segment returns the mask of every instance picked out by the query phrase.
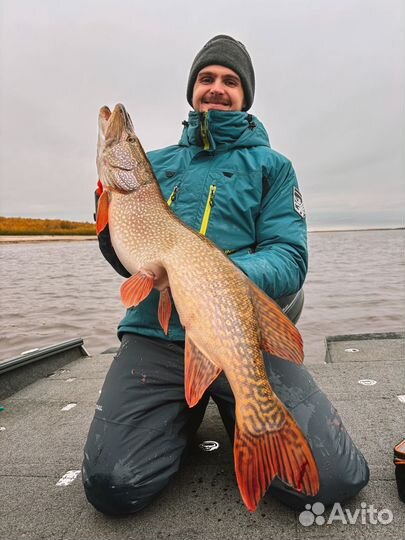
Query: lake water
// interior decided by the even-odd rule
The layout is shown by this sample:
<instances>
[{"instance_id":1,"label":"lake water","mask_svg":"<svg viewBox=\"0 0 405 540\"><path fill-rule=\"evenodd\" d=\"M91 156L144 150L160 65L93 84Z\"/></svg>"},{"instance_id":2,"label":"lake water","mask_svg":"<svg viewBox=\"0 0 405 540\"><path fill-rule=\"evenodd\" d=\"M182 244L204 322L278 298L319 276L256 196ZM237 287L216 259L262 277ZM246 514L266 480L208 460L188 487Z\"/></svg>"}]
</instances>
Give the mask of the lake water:
<instances>
[{"instance_id":1,"label":"lake water","mask_svg":"<svg viewBox=\"0 0 405 540\"><path fill-rule=\"evenodd\" d=\"M119 287L123 280L102 257L96 241L78 241L8 244L0 245L1 309L0 329L1 347L0 360L17 355L28 349L45 346L76 337L82 337L89 352L95 354L119 344L116 334L117 324L124 314L119 295ZM310 268L305 287L305 305L298 326L303 336L307 362L323 362L325 353L325 336L330 335L372 332L403 331L405 320L405 235L403 230L378 230L371 231L319 232L309 234Z\"/></svg>"}]
</instances>

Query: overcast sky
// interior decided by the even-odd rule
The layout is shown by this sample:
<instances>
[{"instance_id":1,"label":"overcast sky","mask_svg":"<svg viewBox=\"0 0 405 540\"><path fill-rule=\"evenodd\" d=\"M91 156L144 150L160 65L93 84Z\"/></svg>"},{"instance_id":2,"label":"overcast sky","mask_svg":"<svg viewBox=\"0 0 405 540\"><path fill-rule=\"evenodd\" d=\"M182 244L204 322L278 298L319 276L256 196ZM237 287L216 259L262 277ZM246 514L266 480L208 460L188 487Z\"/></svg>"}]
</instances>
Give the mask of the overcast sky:
<instances>
[{"instance_id":1,"label":"overcast sky","mask_svg":"<svg viewBox=\"0 0 405 540\"><path fill-rule=\"evenodd\" d=\"M401 0L240 0L211 2L134 0L1 0L1 154L0 215L57 218L91 221L94 202L93 192L96 181L95 158L98 108L122 101L131 114L137 133L147 150L177 143L189 108L185 96L188 72L195 55L206 41L218 33L227 33L243 42L252 56L256 74L256 97L251 111L266 125L272 146L293 162L304 199L310 228L402 226L405 201L405 136L404 13Z\"/></svg>"}]
</instances>

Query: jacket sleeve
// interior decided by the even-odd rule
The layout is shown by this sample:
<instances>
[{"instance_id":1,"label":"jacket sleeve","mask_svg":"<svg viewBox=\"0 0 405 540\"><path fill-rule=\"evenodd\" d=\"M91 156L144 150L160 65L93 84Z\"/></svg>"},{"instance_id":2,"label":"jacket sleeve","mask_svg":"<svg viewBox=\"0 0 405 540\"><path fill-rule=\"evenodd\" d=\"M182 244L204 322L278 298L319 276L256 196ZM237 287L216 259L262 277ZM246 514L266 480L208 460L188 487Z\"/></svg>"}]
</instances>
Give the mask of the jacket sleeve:
<instances>
[{"instance_id":1,"label":"jacket sleeve","mask_svg":"<svg viewBox=\"0 0 405 540\"><path fill-rule=\"evenodd\" d=\"M262 197L261 208L256 223L256 246L254 252L241 254L237 252L229 258L253 281L272 298L276 299L297 292L302 286L306 276L308 264L307 237L307 228L304 209L295 173L291 163L285 159L272 178L271 173L267 176L270 184L267 193Z\"/></svg>"},{"instance_id":2,"label":"jacket sleeve","mask_svg":"<svg viewBox=\"0 0 405 540\"><path fill-rule=\"evenodd\" d=\"M122 264L116 254L112 245L108 225L99 235L98 238L99 243L99 247L104 257L110 264L121 276L126 277L130 277L131 275ZM96 212L93 217L96 218L96 214L97 212L99 196L96 191L95 196L95 202Z\"/></svg>"}]
</instances>

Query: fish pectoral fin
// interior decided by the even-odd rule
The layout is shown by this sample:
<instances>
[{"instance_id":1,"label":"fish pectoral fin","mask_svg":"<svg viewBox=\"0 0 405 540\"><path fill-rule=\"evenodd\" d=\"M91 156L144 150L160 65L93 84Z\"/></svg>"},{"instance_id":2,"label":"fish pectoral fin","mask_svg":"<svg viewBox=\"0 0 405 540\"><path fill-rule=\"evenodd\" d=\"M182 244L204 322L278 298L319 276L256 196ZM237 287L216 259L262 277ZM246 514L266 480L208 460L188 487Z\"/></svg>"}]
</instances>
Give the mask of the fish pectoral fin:
<instances>
[{"instance_id":1,"label":"fish pectoral fin","mask_svg":"<svg viewBox=\"0 0 405 540\"><path fill-rule=\"evenodd\" d=\"M310 496L315 496L318 492L320 487L319 472L309 444L295 421L289 413L285 411L287 416L284 424L280 430L265 432L261 435L246 433L236 420L234 450L235 468L239 489L245 505L250 511L254 511L276 475L287 484L299 492L303 492Z\"/></svg>"},{"instance_id":2,"label":"fish pectoral fin","mask_svg":"<svg viewBox=\"0 0 405 540\"><path fill-rule=\"evenodd\" d=\"M141 272L137 272L125 281L121 286L120 292L121 294L121 299L125 307L128 308L136 306L146 298L147 298L154 286L154 278L150 275Z\"/></svg>"},{"instance_id":3,"label":"fish pectoral fin","mask_svg":"<svg viewBox=\"0 0 405 540\"><path fill-rule=\"evenodd\" d=\"M203 354L190 338L186 334L185 347L185 393L187 402L190 408L195 406L200 400L206 390L214 381L218 377L222 370Z\"/></svg>"},{"instance_id":4,"label":"fish pectoral fin","mask_svg":"<svg viewBox=\"0 0 405 540\"><path fill-rule=\"evenodd\" d=\"M104 230L108 223L108 219L109 197L107 191L103 191L100 196L98 203L96 223L96 231L98 235Z\"/></svg>"},{"instance_id":5,"label":"fish pectoral fin","mask_svg":"<svg viewBox=\"0 0 405 540\"><path fill-rule=\"evenodd\" d=\"M166 335L168 334L168 328L171 315L172 311L172 302L170 297L169 288L166 288L160 292L159 304L158 309L158 317L160 324Z\"/></svg>"},{"instance_id":6,"label":"fish pectoral fin","mask_svg":"<svg viewBox=\"0 0 405 540\"><path fill-rule=\"evenodd\" d=\"M302 364L304 358L302 338L298 330L295 326L282 311L280 307L266 294L258 287L253 282L249 282L249 287L250 295L255 311L260 332L260 345L263 350L273 355L293 362L298 364Z\"/></svg>"}]
</instances>

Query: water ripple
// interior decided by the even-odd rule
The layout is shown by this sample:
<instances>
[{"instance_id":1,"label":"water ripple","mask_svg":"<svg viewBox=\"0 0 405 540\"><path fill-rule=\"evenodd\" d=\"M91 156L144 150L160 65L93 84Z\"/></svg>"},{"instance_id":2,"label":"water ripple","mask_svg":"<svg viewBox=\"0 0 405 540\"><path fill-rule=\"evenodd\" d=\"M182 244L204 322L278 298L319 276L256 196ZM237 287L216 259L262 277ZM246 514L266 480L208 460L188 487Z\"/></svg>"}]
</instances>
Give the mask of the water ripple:
<instances>
[{"instance_id":1,"label":"water ripple","mask_svg":"<svg viewBox=\"0 0 405 540\"><path fill-rule=\"evenodd\" d=\"M103 258L95 242L50 242L34 244L5 244L0 246L2 291L0 317L1 358L10 357L30 348L45 346L67 339L82 336L89 351L95 353L118 344L116 328L125 311L120 302L119 288L123 280ZM404 304L405 296L404 259L405 237L403 231L354 231L331 233L313 233L309 235L310 269L305 286L305 306L298 325L304 339L306 356L321 362L324 357L324 340L327 335L351 333L397 331L403 329L405 320Z\"/></svg>"}]
</instances>

